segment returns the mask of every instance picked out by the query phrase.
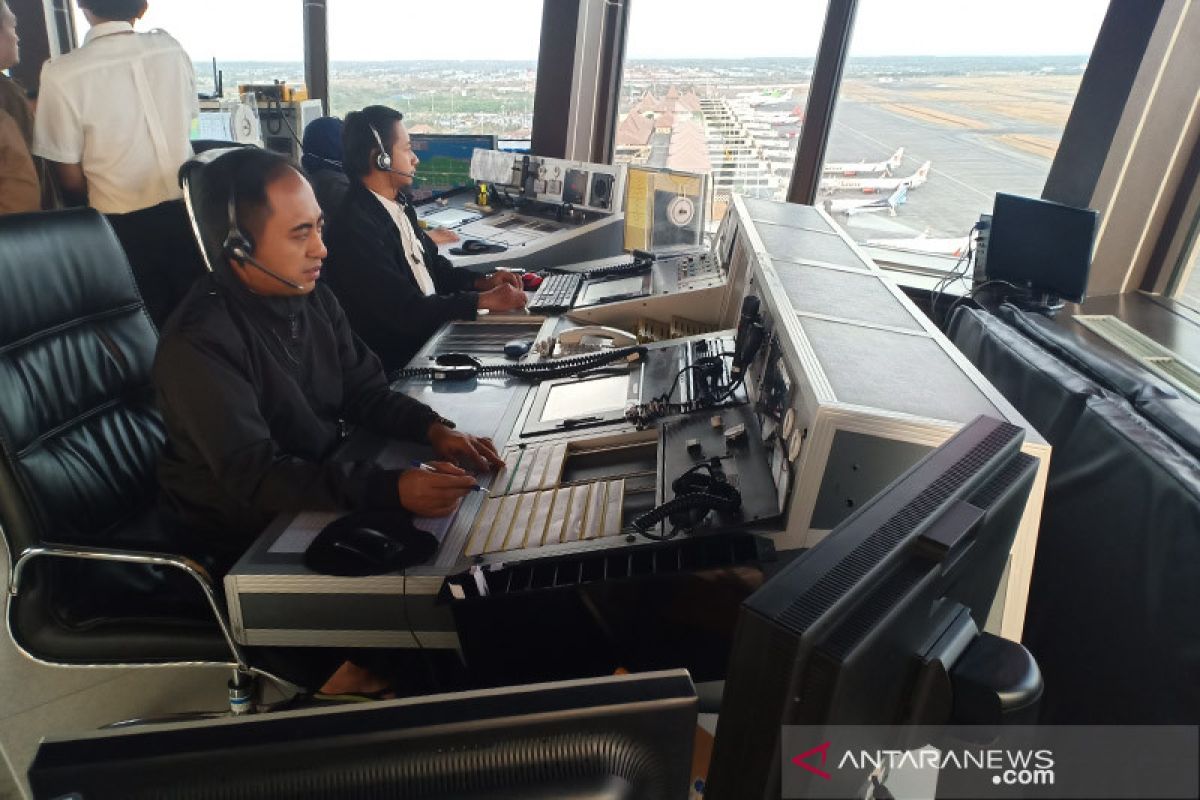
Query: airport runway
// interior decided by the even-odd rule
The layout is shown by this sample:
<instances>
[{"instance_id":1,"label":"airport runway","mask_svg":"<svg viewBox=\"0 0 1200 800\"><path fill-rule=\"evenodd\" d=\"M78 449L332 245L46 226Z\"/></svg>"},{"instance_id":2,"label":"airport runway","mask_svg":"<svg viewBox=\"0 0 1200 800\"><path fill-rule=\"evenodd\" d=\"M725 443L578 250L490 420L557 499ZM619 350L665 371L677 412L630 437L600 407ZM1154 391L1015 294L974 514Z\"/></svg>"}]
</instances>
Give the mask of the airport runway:
<instances>
[{"instance_id":1,"label":"airport runway","mask_svg":"<svg viewBox=\"0 0 1200 800\"><path fill-rule=\"evenodd\" d=\"M897 178L913 174L924 161L933 161L928 182L909 192L907 201L892 218L886 211L837 218L856 239L915 237L925 232L933 238L965 236L983 212L990 212L996 191L1039 197L1050 167L1050 160L1006 146L994 138L996 133L1027 133L1056 137L1059 131L1044 125L1028 124L1017 127L1012 119L996 120L996 128L972 129L927 122L885 110L873 104L846 100L839 102L826 156L826 161L877 161L887 159L900 145L905 147L904 163L894 174ZM859 192L838 192L837 197L873 197ZM972 111L973 119L981 119L979 111Z\"/></svg>"}]
</instances>

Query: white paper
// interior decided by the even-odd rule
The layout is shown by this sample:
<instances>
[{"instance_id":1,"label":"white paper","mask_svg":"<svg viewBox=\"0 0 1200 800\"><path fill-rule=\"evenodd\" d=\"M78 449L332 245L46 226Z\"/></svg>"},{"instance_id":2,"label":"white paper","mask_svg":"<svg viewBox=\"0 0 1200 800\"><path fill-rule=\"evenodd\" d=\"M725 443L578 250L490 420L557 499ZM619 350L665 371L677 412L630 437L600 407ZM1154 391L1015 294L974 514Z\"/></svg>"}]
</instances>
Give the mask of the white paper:
<instances>
[{"instance_id":1,"label":"white paper","mask_svg":"<svg viewBox=\"0 0 1200 800\"><path fill-rule=\"evenodd\" d=\"M341 516L345 512L301 512L274 542L269 549L268 553L303 553L319 533L329 524Z\"/></svg>"}]
</instances>

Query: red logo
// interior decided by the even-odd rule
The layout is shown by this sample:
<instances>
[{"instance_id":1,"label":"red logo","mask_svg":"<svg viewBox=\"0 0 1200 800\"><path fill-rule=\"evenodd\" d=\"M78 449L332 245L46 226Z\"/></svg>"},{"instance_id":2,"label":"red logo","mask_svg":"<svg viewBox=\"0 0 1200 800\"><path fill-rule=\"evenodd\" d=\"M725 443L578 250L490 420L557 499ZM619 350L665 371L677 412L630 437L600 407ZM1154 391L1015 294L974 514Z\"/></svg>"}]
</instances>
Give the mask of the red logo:
<instances>
[{"instance_id":1,"label":"red logo","mask_svg":"<svg viewBox=\"0 0 1200 800\"><path fill-rule=\"evenodd\" d=\"M792 758L791 763L808 771L826 780L831 780L830 774L806 762L805 759L815 754L820 754L820 764L823 766L826 762L831 742L827 742L812 748Z\"/></svg>"}]
</instances>

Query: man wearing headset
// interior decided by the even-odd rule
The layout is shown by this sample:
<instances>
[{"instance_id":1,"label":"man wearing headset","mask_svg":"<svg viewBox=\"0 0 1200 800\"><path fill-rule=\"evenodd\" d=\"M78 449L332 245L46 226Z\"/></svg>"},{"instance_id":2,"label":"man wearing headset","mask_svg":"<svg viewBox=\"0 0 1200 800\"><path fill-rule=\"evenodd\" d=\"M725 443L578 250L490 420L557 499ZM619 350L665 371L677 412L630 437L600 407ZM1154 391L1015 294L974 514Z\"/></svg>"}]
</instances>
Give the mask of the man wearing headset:
<instances>
[{"instance_id":1,"label":"man wearing headset","mask_svg":"<svg viewBox=\"0 0 1200 800\"><path fill-rule=\"evenodd\" d=\"M329 256L324 277L338 297L354 330L379 355L388 370L404 367L441 325L452 320L474 320L480 310L499 312L523 309L526 300L516 275L503 271L484 278L468 271L454 268L418 224L414 210L404 199L404 192L411 187L418 163L400 113L384 106L370 106L347 115L343 129L343 166L352 183L338 210L332 216L328 241Z\"/></svg>"},{"instance_id":2,"label":"man wearing headset","mask_svg":"<svg viewBox=\"0 0 1200 800\"><path fill-rule=\"evenodd\" d=\"M214 557L227 568L279 512L304 510L406 509L419 516L447 516L477 483L461 466L482 470L503 465L490 441L453 431L453 424L413 398L390 391L378 358L354 334L330 289L317 283L326 251L322 238L323 216L309 184L283 157L254 147L226 153L204 168L204 191L198 215L207 253L218 253L213 273L200 279L165 325L152 371L168 441L159 463L163 521L177 531L183 547ZM348 422L385 437L428 442L441 459L433 472L421 469L387 470L373 463L340 460L337 451ZM383 688L365 671L347 662L323 687L326 692L371 691ZM319 686L329 672L307 683Z\"/></svg>"}]
</instances>

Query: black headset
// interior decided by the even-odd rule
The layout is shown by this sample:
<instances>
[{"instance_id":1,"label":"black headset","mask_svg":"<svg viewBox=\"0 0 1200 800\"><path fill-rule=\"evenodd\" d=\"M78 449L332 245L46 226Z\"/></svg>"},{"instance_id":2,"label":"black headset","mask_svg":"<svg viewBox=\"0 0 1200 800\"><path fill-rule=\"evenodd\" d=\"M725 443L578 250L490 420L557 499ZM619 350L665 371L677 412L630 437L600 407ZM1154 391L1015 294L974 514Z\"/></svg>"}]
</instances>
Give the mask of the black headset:
<instances>
[{"instance_id":1,"label":"black headset","mask_svg":"<svg viewBox=\"0 0 1200 800\"><path fill-rule=\"evenodd\" d=\"M389 153L387 153L379 133L374 126L368 123L368 126L372 133L378 145L379 151L375 159L375 164L377 168L383 171L392 171L392 159Z\"/></svg>"},{"instance_id":2,"label":"black headset","mask_svg":"<svg viewBox=\"0 0 1200 800\"><path fill-rule=\"evenodd\" d=\"M243 263L253 252L253 245L249 239L240 229L237 218L235 189L231 186L228 202L228 231L222 246L223 257Z\"/></svg>"},{"instance_id":3,"label":"black headset","mask_svg":"<svg viewBox=\"0 0 1200 800\"><path fill-rule=\"evenodd\" d=\"M293 289L302 290L306 287L280 275L264 265L252 256L254 246L249 238L241 231L237 220L235 187L231 186L227 207L228 215L228 231L222 246L222 254L224 258L235 261L244 267L247 262L272 278Z\"/></svg>"}]
</instances>

